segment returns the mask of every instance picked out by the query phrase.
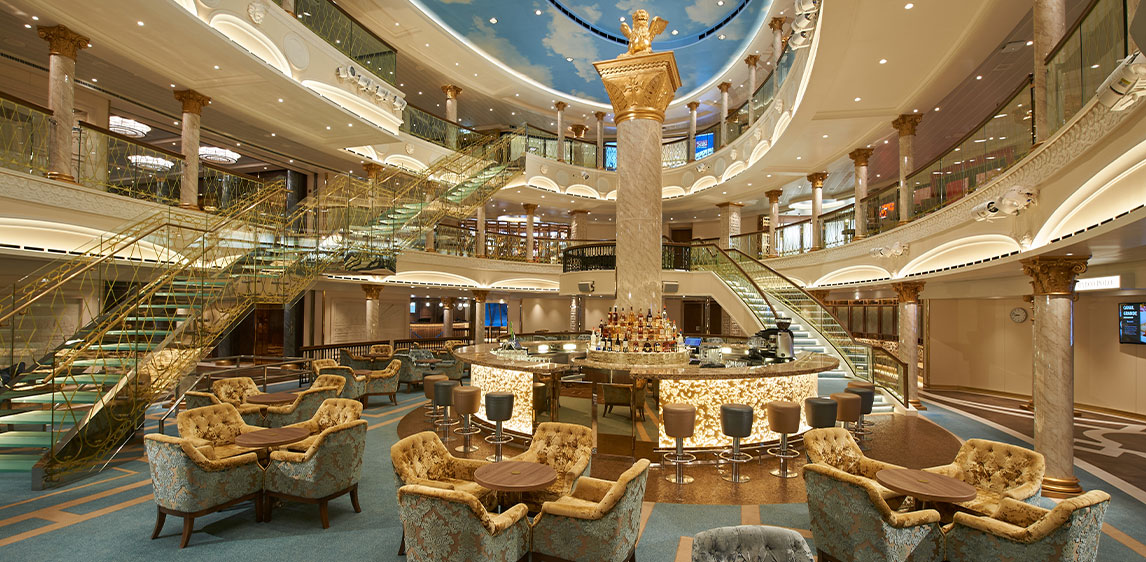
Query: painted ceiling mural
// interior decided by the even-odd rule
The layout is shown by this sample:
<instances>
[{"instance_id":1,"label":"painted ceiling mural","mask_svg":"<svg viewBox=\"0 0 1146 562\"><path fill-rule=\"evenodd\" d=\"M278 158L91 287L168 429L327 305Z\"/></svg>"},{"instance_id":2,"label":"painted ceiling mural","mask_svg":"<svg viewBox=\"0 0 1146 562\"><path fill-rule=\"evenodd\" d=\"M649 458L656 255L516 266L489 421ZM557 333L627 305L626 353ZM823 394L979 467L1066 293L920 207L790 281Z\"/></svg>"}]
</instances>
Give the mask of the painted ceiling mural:
<instances>
[{"instance_id":1,"label":"painted ceiling mural","mask_svg":"<svg viewBox=\"0 0 1146 562\"><path fill-rule=\"evenodd\" d=\"M611 0L604 2L585 2L573 0L411 0L454 34L462 37L502 64L545 86L575 96L607 104L607 97L592 62L613 58L627 49L620 28L621 21L631 23L631 13L641 8L668 21L668 28L653 41L653 51L674 51L682 82L678 97L699 87L718 74L729 60L740 53L763 25L771 0Z\"/></svg>"}]
</instances>

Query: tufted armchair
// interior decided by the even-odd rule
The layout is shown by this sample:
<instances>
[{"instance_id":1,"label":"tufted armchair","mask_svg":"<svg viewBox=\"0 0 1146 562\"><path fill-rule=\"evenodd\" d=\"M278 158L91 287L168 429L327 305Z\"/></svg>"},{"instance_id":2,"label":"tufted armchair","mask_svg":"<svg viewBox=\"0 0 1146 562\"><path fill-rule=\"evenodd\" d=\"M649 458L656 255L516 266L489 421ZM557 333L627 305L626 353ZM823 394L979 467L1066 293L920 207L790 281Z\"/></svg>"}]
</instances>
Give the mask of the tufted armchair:
<instances>
[{"instance_id":1,"label":"tufted armchair","mask_svg":"<svg viewBox=\"0 0 1146 562\"><path fill-rule=\"evenodd\" d=\"M1095 490L1085 494L1064 500L1049 510L1009 498L1003 498L993 517L976 516L968 513L956 513L947 534L947 557L952 562L990 560L1095 561L1105 513L1111 497L1103 491Z\"/></svg>"},{"instance_id":2,"label":"tufted armchair","mask_svg":"<svg viewBox=\"0 0 1146 562\"><path fill-rule=\"evenodd\" d=\"M884 499L902 497L902 494L893 491L876 482L875 476L880 470L902 468L900 466L872 459L865 456L852 436L845 428L816 428L808 431L803 436L806 453L811 462L827 465L852 475L869 479L871 484L878 490Z\"/></svg>"},{"instance_id":3,"label":"tufted armchair","mask_svg":"<svg viewBox=\"0 0 1146 562\"><path fill-rule=\"evenodd\" d=\"M763 525L742 525L714 529L697 533L693 539L691 562L813 562L813 555L807 543L799 533L790 529Z\"/></svg>"},{"instance_id":4,"label":"tufted armchair","mask_svg":"<svg viewBox=\"0 0 1146 562\"><path fill-rule=\"evenodd\" d=\"M396 476L403 485L418 485L465 492L474 496L483 504L491 509L498 505L496 493L473 482L473 473L476 469L489 463L483 460L457 458L450 453L435 433L431 431L425 431L401 439L391 447L391 457Z\"/></svg>"},{"instance_id":5,"label":"tufted armchair","mask_svg":"<svg viewBox=\"0 0 1146 562\"><path fill-rule=\"evenodd\" d=\"M517 504L499 514L492 514L472 495L461 491L421 485L405 485L398 489L398 510L408 548L405 553L411 562L516 562L529 559L530 527L525 504Z\"/></svg>"},{"instance_id":6,"label":"tufted armchair","mask_svg":"<svg viewBox=\"0 0 1146 562\"><path fill-rule=\"evenodd\" d=\"M386 356L390 356L394 353L392 344L375 344L370 347L370 355Z\"/></svg>"},{"instance_id":7,"label":"tufted armchair","mask_svg":"<svg viewBox=\"0 0 1146 562\"><path fill-rule=\"evenodd\" d=\"M282 427L310 419L325 400L338 397L344 384L344 380L334 375L322 375L317 378L310 388L297 394L293 403L268 407L264 416L266 427L275 428Z\"/></svg>"},{"instance_id":8,"label":"tufted armchair","mask_svg":"<svg viewBox=\"0 0 1146 562\"><path fill-rule=\"evenodd\" d=\"M365 378L360 382L358 378L351 367L340 365L333 359L317 359L312 361L312 367L319 376L326 375L340 376L345 382L339 397L353 399L359 399L362 395L365 389Z\"/></svg>"},{"instance_id":9,"label":"tufted armchair","mask_svg":"<svg viewBox=\"0 0 1146 562\"><path fill-rule=\"evenodd\" d=\"M403 363L402 359L392 359L384 369L370 371L366 376L361 378L364 383L364 391L362 396L363 406L368 405L370 395L387 395L396 406L396 394L399 382L399 373Z\"/></svg>"},{"instance_id":10,"label":"tufted armchair","mask_svg":"<svg viewBox=\"0 0 1146 562\"><path fill-rule=\"evenodd\" d=\"M260 430L266 428L247 424L233 405L225 403L182 411L176 417L179 435L207 458L213 460L227 458L258 450L235 445L235 438L241 434Z\"/></svg>"},{"instance_id":11,"label":"tufted armchair","mask_svg":"<svg viewBox=\"0 0 1146 562\"><path fill-rule=\"evenodd\" d=\"M589 475L592 450L592 433L590 428L579 425L555 422L546 422L538 425L529 450L508 460L547 464L557 472L557 479L555 483L543 490L521 494L521 500L534 511L539 510L544 502L553 501L570 494L579 477Z\"/></svg>"},{"instance_id":12,"label":"tufted armchair","mask_svg":"<svg viewBox=\"0 0 1146 562\"><path fill-rule=\"evenodd\" d=\"M372 361L368 358L354 354L344 349L339 350L340 356L339 363L344 366L348 366L353 370L368 370L373 368Z\"/></svg>"},{"instance_id":13,"label":"tufted armchair","mask_svg":"<svg viewBox=\"0 0 1146 562\"><path fill-rule=\"evenodd\" d=\"M305 452L285 451L275 451L270 454L270 461L265 472L264 495L265 500L264 509L265 520L270 522L272 509L272 497L294 501L319 504L321 521L324 529L329 528L328 501L349 492L354 512L361 512L358 500L357 489L362 470L367 424L366 420L355 420L328 428L322 431Z\"/></svg>"},{"instance_id":14,"label":"tufted armchair","mask_svg":"<svg viewBox=\"0 0 1146 562\"><path fill-rule=\"evenodd\" d=\"M456 359L450 351L450 342L448 342L444 350L434 353L433 357L442 361L436 365L437 373L446 375L452 380L461 380L464 375L464 363ZM461 343L454 341L455 346Z\"/></svg>"},{"instance_id":15,"label":"tufted armchair","mask_svg":"<svg viewBox=\"0 0 1146 562\"><path fill-rule=\"evenodd\" d=\"M645 421L645 409L648 379L637 379L630 384L608 383L600 384L604 407L603 415L610 413L614 406L622 406L628 408L630 413L630 418Z\"/></svg>"},{"instance_id":16,"label":"tufted armchair","mask_svg":"<svg viewBox=\"0 0 1146 562\"><path fill-rule=\"evenodd\" d=\"M618 562L635 560L635 551L640 529L640 515L650 460L640 459L621 475L615 483L586 476L581 478L572 494L543 504L540 513L533 522L533 553L578 562Z\"/></svg>"},{"instance_id":17,"label":"tufted armchair","mask_svg":"<svg viewBox=\"0 0 1146 562\"><path fill-rule=\"evenodd\" d=\"M395 353L392 362L400 362L399 375L399 384L407 384L407 391L412 390L415 385L421 384L422 380L422 373L421 369L416 369L408 350L406 351L400 351Z\"/></svg>"},{"instance_id":18,"label":"tufted armchair","mask_svg":"<svg viewBox=\"0 0 1146 562\"><path fill-rule=\"evenodd\" d=\"M157 511L157 517L152 539L158 538L168 514L183 517L183 529L180 548L187 546L193 529L194 519L246 500L255 500L256 520L261 520L260 493L263 483L263 471L255 454L249 453L220 460L207 459L189 440L157 433L145 435L144 445L150 469Z\"/></svg>"},{"instance_id":19,"label":"tufted armchair","mask_svg":"<svg viewBox=\"0 0 1146 562\"><path fill-rule=\"evenodd\" d=\"M1028 449L1003 443L980 439L969 439L962 446L951 464L928 468L923 470L959 479L975 487L978 493L975 499L956 505L988 516L993 514L1003 499L1008 498L1036 505L1041 495L1041 484L1045 471L1044 455Z\"/></svg>"},{"instance_id":20,"label":"tufted armchair","mask_svg":"<svg viewBox=\"0 0 1146 562\"><path fill-rule=\"evenodd\" d=\"M854 562L877 562L898 561L926 562L943 560L944 538L939 525L940 513L932 509L901 513L891 510L872 480L854 475L824 464L813 463L803 466L813 540L821 560L825 554L841 561Z\"/></svg>"},{"instance_id":21,"label":"tufted armchair","mask_svg":"<svg viewBox=\"0 0 1146 562\"><path fill-rule=\"evenodd\" d=\"M245 398L250 395L262 393L250 377L235 377L216 380L212 384L210 393L194 391L187 391L185 407L192 408L223 403L227 403L236 407L243 418L246 422L255 425L260 424L265 410L265 406L244 403Z\"/></svg>"},{"instance_id":22,"label":"tufted armchair","mask_svg":"<svg viewBox=\"0 0 1146 562\"><path fill-rule=\"evenodd\" d=\"M339 398L327 398L319 407L313 416L308 420L292 424L285 427L300 427L308 430L310 437L298 442L293 443L283 446L287 450L305 452L316 441L319 434L332 427L361 419L361 414L363 407L361 403L354 400Z\"/></svg>"}]
</instances>

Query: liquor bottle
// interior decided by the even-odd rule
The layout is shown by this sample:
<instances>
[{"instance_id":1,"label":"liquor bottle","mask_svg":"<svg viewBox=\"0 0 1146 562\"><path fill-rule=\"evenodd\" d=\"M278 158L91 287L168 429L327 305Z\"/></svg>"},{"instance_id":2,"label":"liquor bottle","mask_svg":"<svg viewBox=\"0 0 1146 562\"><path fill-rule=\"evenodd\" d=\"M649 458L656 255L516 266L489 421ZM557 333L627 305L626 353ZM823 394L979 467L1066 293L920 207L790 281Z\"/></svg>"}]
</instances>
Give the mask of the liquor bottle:
<instances>
[{"instance_id":1,"label":"liquor bottle","mask_svg":"<svg viewBox=\"0 0 1146 562\"><path fill-rule=\"evenodd\" d=\"M651 323L652 319L652 311L651 306L650 308L646 313L646 321Z\"/></svg>"}]
</instances>

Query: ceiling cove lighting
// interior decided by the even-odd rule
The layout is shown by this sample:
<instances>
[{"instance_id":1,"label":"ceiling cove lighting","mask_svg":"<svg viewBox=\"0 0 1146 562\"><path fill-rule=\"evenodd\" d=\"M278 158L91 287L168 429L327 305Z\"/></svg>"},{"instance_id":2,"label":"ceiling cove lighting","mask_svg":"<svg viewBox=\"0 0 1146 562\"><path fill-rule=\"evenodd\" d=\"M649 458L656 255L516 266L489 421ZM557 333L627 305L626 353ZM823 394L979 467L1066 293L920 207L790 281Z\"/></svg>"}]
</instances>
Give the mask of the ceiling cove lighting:
<instances>
[{"instance_id":1,"label":"ceiling cove lighting","mask_svg":"<svg viewBox=\"0 0 1146 562\"><path fill-rule=\"evenodd\" d=\"M223 164L233 164L237 162L241 156L237 152L224 148L209 146L201 146L199 149L199 157L203 160L214 163Z\"/></svg>"},{"instance_id":2,"label":"ceiling cove lighting","mask_svg":"<svg viewBox=\"0 0 1146 562\"><path fill-rule=\"evenodd\" d=\"M109 129L114 132L130 138L140 138L144 137L151 131L151 127L137 121L119 116L111 116L109 119Z\"/></svg>"}]
</instances>

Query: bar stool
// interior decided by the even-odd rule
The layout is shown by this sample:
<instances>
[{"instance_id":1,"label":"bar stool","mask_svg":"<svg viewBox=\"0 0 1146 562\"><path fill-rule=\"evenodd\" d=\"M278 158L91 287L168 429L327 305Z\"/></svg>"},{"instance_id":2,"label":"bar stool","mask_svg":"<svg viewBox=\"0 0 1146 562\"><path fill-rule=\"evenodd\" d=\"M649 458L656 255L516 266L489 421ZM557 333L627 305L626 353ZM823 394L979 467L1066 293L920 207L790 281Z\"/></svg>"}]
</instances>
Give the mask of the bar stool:
<instances>
[{"instance_id":1,"label":"bar stool","mask_svg":"<svg viewBox=\"0 0 1146 562\"><path fill-rule=\"evenodd\" d=\"M751 436L754 414L753 407L742 404L722 404L721 409L721 418L722 430L725 435L733 438L733 445L731 450L725 450L718 454L719 458L731 464L731 469L727 475L722 473L721 478L734 483L741 483L749 481L749 477L740 474L740 464L751 461L754 457L749 454L740 452L740 439Z\"/></svg>"},{"instance_id":2,"label":"bar stool","mask_svg":"<svg viewBox=\"0 0 1146 562\"><path fill-rule=\"evenodd\" d=\"M769 427L774 432L781 434L780 447L767 449L767 454L780 458L780 466L769 473L780 478L791 478L797 476L796 472L788 471L788 459L797 458L799 453L788 448L788 434L798 433L800 425L800 404L789 401L773 401L766 404L766 411Z\"/></svg>"},{"instance_id":3,"label":"bar stool","mask_svg":"<svg viewBox=\"0 0 1146 562\"><path fill-rule=\"evenodd\" d=\"M872 389L873 393L878 392L875 383L864 381L849 381L846 388L867 388ZM861 427L865 427L869 428L874 425L874 422L867 420L861 420ZM869 415L872 412L868 411ZM874 400L874 394L873 395L873 402Z\"/></svg>"},{"instance_id":4,"label":"bar stool","mask_svg":"<svg viewBox=\"0 0 1146 562\"><path fill-rule=\"evenodd\" d=\"M865 439L873 432L865 426L865 415L871 414L874 403L874 390L870 388L848 386L845 391L849 393L858 394L861 398L861 407L859 419L856 424L854 433L857 437Z\"/></svg>"},{"instance_id":5,"label":"bar stool","mask_svg":"<svg viewBox=\"0 0 1146 562\"><path fill-rule=\"evenodd\" d=\"M477 451L478 447L471 444L471 435L480 433L480 428L475 425L471 425L471 416L478 412L481 396L481 388L472 386L454 386L453 391L453 403L455 412L462 417L462 427L455 429L454 433L465 436L463 444L455 448L455 451L468 454Z\"/></svg>"},{"instance_id":6,"label":"bar stool","mask_svg":"<svg viewBox=\"0 0 1146 562\"><path fill-rule=\"evenodd\" d=\"M665 463L675 466L675 474L665 476L666 480L678 484L687 484L694 481L693 477L683 474L683 466L695 461L695 455L683 452L683 438L691 437L695 431L696 408L690 404L667 404L662 407L662 419L666 435L675 439L676 446L675 453L665 453L663 457Z\"/></svg>"},{"instance_id":7,"label":"bar stool","mask_svg":"<svg viewBox=\"0 0 1146 562\"><path fill-rule=\"evenodd\" d=\"M426 410L425 417L435 419L440 415L434 402L434 384L438 381L448 380L448 376L444 375L428 375L423 377L422 382L425 396L428 401L424 407Z\"/></svg>"},{"instance_id":8,"label":"bar stool","mask_svg":"<svg viewBox=\"0 0 1146 562\"><path fill-rule=\"evenodd\" d=\"M443 432L443 442L448 442L450 438L450 426L456 425L458 421L450 418L450 409L453 404L453 388L459 385L458 381L446 380L442 381L435 381L433 388L434 390L434 401L435 405L441 408L442 414L435 423L435 429L441 428Z\"/></svg>"},{"instance_id":9,"label":"bar stool","mask_svg":"<svg viewBox=\"0 0 1146 562\"><path fill-rule=\"evenodd\" d=\"M504 434L502 425L504 421L508 421L512 416L514 397L513 393L501 392L492 392L485 395L486 418L495 422L495 434L484 437L486 441L495 445L495 454L486 459L497 463L502 461L502 444L513 441L512 437Z\"/></svg>"},{"instance_id":10,"label":"bar stool","mask_svg":"<svg viewBox=\"0 0 1146 562\"><path fill-rule=\"evenodd\" d=\"M854 428L848 425L857 423L859 419L862 408L862 398L857 394L846 392L830 394L830 398L837 402L837 420L843 423L844 428L854 433ZM863 444L861 443L861 449L863 449Z\"/></svg>"},{"instance_id":11,"label":"bar stool","mask_svg":"<svg viewBox=\"0 0 1146 562\"><path fill-rule=\"evenodd\" d=\"M837 405L834 399L823 397L810 397L805 400L805 413L807 421L810 427L815 428L827 428L834 427L837 420Z\"/></svg>"}]
</instances>

